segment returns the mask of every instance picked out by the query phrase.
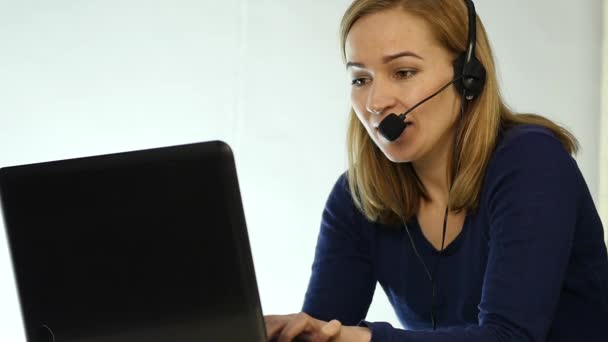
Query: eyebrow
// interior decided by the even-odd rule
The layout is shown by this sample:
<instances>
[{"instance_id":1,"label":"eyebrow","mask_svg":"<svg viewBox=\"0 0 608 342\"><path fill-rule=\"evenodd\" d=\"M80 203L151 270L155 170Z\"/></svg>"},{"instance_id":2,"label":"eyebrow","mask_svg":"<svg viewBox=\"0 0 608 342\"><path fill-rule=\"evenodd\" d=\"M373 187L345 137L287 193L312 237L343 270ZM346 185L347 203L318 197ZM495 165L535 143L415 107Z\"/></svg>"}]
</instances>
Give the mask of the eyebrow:
<instances>
[{"instance_id":1,"label":"eyebrow","mask_svg":"<svg viewBox=\"0 0 608 342\"><path fill-rule=\"evenodd\" d=\"M385 56L382 59L383 64L386 64L398 58L405 57L412 57L417 58L421 60L423 60L423 58L416 54L410 51L405 51L394 54ZM346 68L352 67L365 68L365 66L363 63L355 62L350 62L350 61L346 63Z\"/></svg>"}]
</instances>

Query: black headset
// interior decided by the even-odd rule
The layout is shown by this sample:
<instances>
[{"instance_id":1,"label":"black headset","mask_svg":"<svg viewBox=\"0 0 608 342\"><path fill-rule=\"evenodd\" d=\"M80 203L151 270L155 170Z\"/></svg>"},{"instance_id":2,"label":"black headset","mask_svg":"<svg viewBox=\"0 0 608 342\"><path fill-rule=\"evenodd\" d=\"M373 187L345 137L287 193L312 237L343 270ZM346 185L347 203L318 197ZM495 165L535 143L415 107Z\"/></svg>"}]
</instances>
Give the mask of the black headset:
<instances>
[{"instance_id":1,"label":"black headset","mask_svg":"<svg viewBox=\"0 0 608 342\"><path fill-rule=\"evenodd\" d=\"M466 51L457 58L454 63L454 73L455 77L460 75L463 77L454 83L454 84L459 93L467 100L471 100L479 94L483 88L486 78L486 70L479 60L475 57L476 37L476 13L474 4L472 0L465 0L468 11L468 39Z\"/></svg>"},{"instance_id":2,"label":"black headset","mask_svg":"<svg viewBox=\"0 0 608 342\"><path fill-rule=\"evenodd\" d=\"M472 0L465 0L468 11L468 28L469 30L467 48L454 62L454 78L453 82L457 90L463 97L466 101L470 101L480 94L485 83L486 77L486 70L479 60L475 57L476 37L476 12ZM402 217L403 224L409 238L413 251L423 266L426 274L432 285L432 292L430 314L431 324L434 331L437 327L437 319L435 311L435 302L437 282L436 278L436 274L442 254L443 254L448 214L448 207L445 208L443 223L441 248L435 262L434 269L431 271L422 258L416 247L409 229L405 221ZM440 92L444 88L427 98L428 99ZM461 108L463 114L464 110Z\"/></svg>"}]
</instances>

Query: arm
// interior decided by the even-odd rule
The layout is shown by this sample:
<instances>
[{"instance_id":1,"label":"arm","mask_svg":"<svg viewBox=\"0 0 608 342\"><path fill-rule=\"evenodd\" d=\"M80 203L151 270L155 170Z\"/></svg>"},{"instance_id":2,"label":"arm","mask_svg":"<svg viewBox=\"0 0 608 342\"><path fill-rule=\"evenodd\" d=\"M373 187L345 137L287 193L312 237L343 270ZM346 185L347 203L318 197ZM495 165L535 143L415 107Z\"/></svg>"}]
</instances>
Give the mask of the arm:
<instances>
[{"instance_id":1,"label":"arm","mask_svg":"<svg viewBox=\"0 0 608 342\"><path fill-rule=\"evenodd\" d=\"M580 176L573 160L555 138L540 133L520 135L495 153L495 161L488 170L487 198L482 199L487 207L489 226L489 252L480 305L479 324L475 326L434 331L408 331L395 329L386 323L361 323L372 330L372 342L392 341L397 342L449 341L484 342L503 341L540 342L545 340L556 309L570 253L576 218Z\"/></svg>"},{"instance_id":2,"label":"arm","mask_svg":"<svg viewBox=\"0 0 608 342\"><path fill-rule=\"evenodd\" d=\"M344 174L337 182L332 190L323 213L310 280L302 311L315 318L326 321L337 319L345 325L357 325L366 315L374 293L376 281L373 274L369 236L362 229L362 223L365 219L355 207L352 201Z\"/></svg>"}]
</instances>

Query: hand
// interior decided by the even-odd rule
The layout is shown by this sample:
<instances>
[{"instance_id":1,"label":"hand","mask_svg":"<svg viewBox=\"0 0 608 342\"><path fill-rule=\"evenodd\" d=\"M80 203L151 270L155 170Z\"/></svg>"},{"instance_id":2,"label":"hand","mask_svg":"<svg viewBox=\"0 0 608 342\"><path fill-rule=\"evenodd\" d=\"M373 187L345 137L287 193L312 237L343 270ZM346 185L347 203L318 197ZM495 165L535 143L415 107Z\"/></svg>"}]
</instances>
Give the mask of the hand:
<instances>
[{"instance_id":1,"label":"hand","mask_svg":"<svg viewBox=\"0 0 608 342\"><path fill-rule=\"evenodd\" d=\"M334 320L327 322L313 318L305 313L301 313L288 315L270 315L264 317L265 321L267 334L270 341L283 342L296 342L300 341L305 342L327 342L336 341L340 335L342 326L338 320Z\"/></svg>"}]
</instances>

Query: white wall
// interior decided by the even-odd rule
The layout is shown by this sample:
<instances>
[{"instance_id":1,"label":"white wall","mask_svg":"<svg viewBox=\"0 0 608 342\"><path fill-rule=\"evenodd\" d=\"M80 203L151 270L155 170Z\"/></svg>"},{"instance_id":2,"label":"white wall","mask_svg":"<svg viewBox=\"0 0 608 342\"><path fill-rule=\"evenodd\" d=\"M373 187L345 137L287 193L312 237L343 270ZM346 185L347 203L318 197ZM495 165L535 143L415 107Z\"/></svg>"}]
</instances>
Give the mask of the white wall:
<instances>
[{"instance_id":1,"label":"white wall","mask_svg":"<svg viewBox=\"0 0 608 342\"><path fill-rule=\"evenodd\" d=\"M349 83L340 61L337 37L338 21L351 0L328 1L264 0L201 1L197 0L16 1L0 0L0 166L223 138L234 147L264 313L286 313L300 310L307 283L323 204L334 181L345 168L345 133ZM534 0L483 0L476 4L489 32L498 59L505 96L516 110L541 112L571 128L584 146L578 162L596 199L598 195L600 91L600 1ZM23 341L18 305L4 236L0 244L0 341ZM380 289L368 316L369 320L387 320L399 325Z\"/></svg>"},{"instance_id":2,"label":"white wall","mask_svg":"<svg viewBox=\"0 0 608 342\"><path fill-rule=\"evenodd\" d=\"M599 166L600 177L599 204L600 213L605 227L605 237L608 244L608 19L608 4L605 0L603 3L603 26L602 45L603 51L602 74L601 99L600 149Z\"/></svg>"}]
</instances>

